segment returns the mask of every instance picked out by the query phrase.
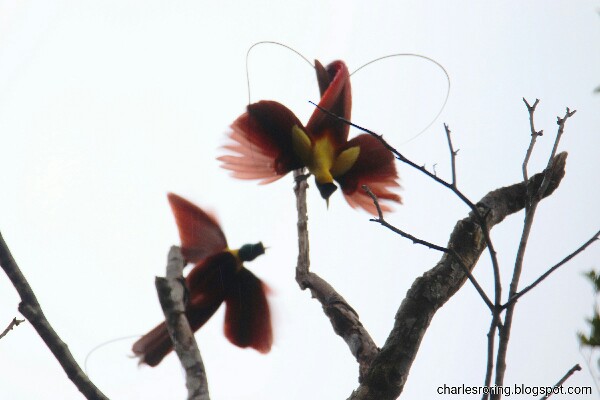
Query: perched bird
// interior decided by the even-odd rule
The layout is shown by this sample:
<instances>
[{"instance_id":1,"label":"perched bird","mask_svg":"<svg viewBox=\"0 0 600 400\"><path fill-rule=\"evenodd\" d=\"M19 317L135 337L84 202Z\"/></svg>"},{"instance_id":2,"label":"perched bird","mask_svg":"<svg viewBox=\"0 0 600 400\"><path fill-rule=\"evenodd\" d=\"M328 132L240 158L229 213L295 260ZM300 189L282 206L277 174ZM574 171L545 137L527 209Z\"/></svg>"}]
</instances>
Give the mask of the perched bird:
<instances>
[{"instance_id":1,"label":"perched bird","mask_svg":"<svg viewBox=\"0 0 600 400\"><path fill-rule=\"evenodd\" d=\"M243 348L251 347L262 353L269 353L272 343L272 331L269 307L265 294L266 286L253 274L243 266L243 261L251 261L266 251L262 243L247 244L236 250L229 249L224 234L214 218L190 202L170 192L168 199L176 220L181 240L181 250L186 261L196 263L185 280L189 293L189 298L186 308L186 315L193 331L200 329L225 301L226 307L224 329L225 335L231 343ZM132 350L140 359L140 363L156 366L173 348L165 323L163 322L141 338L133 345Z\"/></svg>"},{"instance_id":2,"label":"perched bird","mask_svg":"<svg viewBox=\"0 0 600 400\"><path fill-rule=\"evenodd\" d=\"M232 142L223 147L234 153L218 157L225 169L231 170L234 177L242 179L260 179L262 184L273 182L295 169L306 167L314 177L321 196L327 201L337 188L334 180L338 183L347 201L353 208L360 207L375 215L376 209L370 197L362 190L362 185L368 185L378 199L401 203L401 198L389 189L399 187L393 154L384 147L379 140L368 134L362 134L348 141L349 125L316 108L305 127L288 107L274 101L260 101L247 106L247 111L233 122L229 136ZM350 119L351 109L351 89L348 69L342 61L334 61L326 67L315 60L316 75L321 94L320 107L346 119ZM381 204L383 212L391 210L387 205Z\"/></svg>"}]
</instances>

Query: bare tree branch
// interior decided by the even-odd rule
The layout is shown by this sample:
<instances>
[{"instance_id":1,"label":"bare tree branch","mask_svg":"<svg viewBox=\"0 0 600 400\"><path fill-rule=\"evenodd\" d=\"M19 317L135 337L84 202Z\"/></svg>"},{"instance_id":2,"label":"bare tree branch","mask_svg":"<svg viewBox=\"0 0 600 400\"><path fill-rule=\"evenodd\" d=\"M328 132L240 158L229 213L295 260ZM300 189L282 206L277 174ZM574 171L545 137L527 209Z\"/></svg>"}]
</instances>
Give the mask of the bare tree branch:
<instances>
[{"instance_id":1,"label":"bare tree branch","mask_svg":"<svg viewBox=\"0 0 600 400\"><path fill-rule=\"evenodd\" d=\"M33 291L19 268L1 234L0 235L0 264L8 277L19 294L21 301L18 307L19 311L28 320L51 351L66 373L69 378L86 398L90 400L109 400L89 379L76 362L69 350L67 345L61 340L45 317L38 301Z\"/></svg>"},{"instance_id":2,"label":"bare tree branch","mask_svg":"<svg viewBox=\"0 0 600 400\"><path fill-rule=\"evenodd\" d=\"M499 306L501 299L497 290L496 293L496 304L498 307L492 318L490 329L487 334L488 342L487 356L486 371L484 383L485 388L491 385L492 374L494 365L493 359L494 355L494 346L496 330L501 322L499 313L502 310ZM537 98L532 107L524 97L523 99L529 113L529 117L531 134L531 138L522 167L524 182L528 182L528 163L530 158L538 136L543 136L543 131L536 131L534 125L534 112L539 102ZM528 210L531 206L531 201L532 195L528 190L527 196L527 202L524 209ZM485 392L482 397L482 400L487 400L491 394ZM496 283L500 278L496 274L496 270L494 270ZM527 189L530 190L530 185Z\"/></svg>"},{"instance_id":3,"label":"bare tree branch","mask_svg":"<svg viewBox=\"0 0 600 400\"><path fill-rule=\"evenodd\" d=\"M494 362L495 338L496 334L496 330L500 324L500 320L499 313L495 312L492 317L489 330L487 334L488 345L487 346L487 353L486 372L484 380L484 387L490 387L492 377ZM482 399L485 400L489 398L489 393L485 393L482 395Z\"/></svg>"},{"instance_id":4,"label":"bare tree branch","mask_svg":"<svg viewBox=\"0 0 600 400\"><path fill-rule=\"evenodd\" d=\"M363 185L362 188L371 198L377 210L378 214L378 218L371 218L369 221L376 222L401 236L413 242L413 244L419 244L424 246L441 252L448 253L450 252L450 250L442 246L437 245L432 243L416 237L394 226L386 221L384 217L378 200L374 193L370 189L367 185Z\"/></svg>"},{"instance_id":5,"label":"bare tree branch","mask_svg":"<svg viewBox=\"0 0 600 400\"><path fill-rule=\"evenodd\" d=\"M312 296L320 302L326 315L329 319L336 334L342 337L359 364L359 383L363 379L372 361L379 351L373 340L360 321L358 314L332 286L316 274L310 271L307 204L306 206L306 191L308 184L302 170L295 170L294 175L296 183L294 189L296 195L298 218L298 239L299 251L296 272L296 280L302 290L310 289Z\"/></svg>"},{"instance_id":6,"label":"bare tree branch","mask_svg":"<svg viewBox=\"0 0 600 400\"><path fill-rule=\"evenodd\" d=\"M202 359L191 328L185 314L185 282L183 276L183 270L185 262L178 246L172 246L169 252L166 270L166 278L156 277L155 282L161 306L163 310L168 331L174 346L175 350L186 373L186 385L188 392L188 400L210 400L207 379Z\"/></svg>"},{"instance_id":7,"label":"bare tree branch","mask_svg":"<svg viewBox=\"0 0 600 400\"><path fill-rule=\"evenodd\" d=\"M456 170L456 156L458 152L458 150L454 150L452 141L451 136L451 132L447 124L444 124L445 131L449 148L451 160L452 185L455 186L457 185Z\"/></svg>"},{"instance_id":8,"label":"bare tree branch","mask_svg":"<svg viewBox=\"0 0 600 400\"><path fill-rule=\"evenodd\" d=\"M494 273L495 293L495 304L497 308L501 303L501 292L502 290L500 276L500 270L496 252L493 243L489 234L489 228L486 224L486 216L482 214L476 205L462 193L454 183L450 183L438 177L436 174L429 171L423 166L417 164L406 157L384 139L382 135L354 123L312 102L309 102L328 115L375 137L382 143L384 147L394 154L398 160L416 169L443 186L449 189L468 206L469 206L481 228L482 232L491 260Z\"/></svg>"},{"instance_id":9,"label":"bare tree branch","mask_svg":"<svg viewBox=\"0 0 600 400\"><path fill-rule=\"evenodd\" d=\"M566 112L563 118L557 117L558 132L555 140L551 154L548 160L548 165L544 176L544 180L541 185L536 195L538 202L543 196L545 191L548 187L550 183L549 180L550 178L548 170L557 152L560 141L564 132L564 128L567 120L575 114L576 110L571 111L567 106Z\"/></svg>"},{"instance_id":10,"label":"bare tree branch","mask_svg":"<svg viewBox=\"0 0 600 400\"><path fill-rule=\"evenodd\" d=\"M544 130L536 131L534 125L534 113L536 108L539 103L539 99L536 99L533 105L530 105L524 97L523 100L527 108L529 113L529 117L531 134L531 140L527 150L526 155L524 161L522 165L522 170L524 181L528 181L528 172L527 167L534 147L538 136L542 136ZM530 204L528 204L526 208L530 208Z\"/></svg>"},{"instance_id":11,"label":"bare tree branch","mask_svg":"<svg viewBox=\"0 0 600 400\"><path fill-rule=\"evenodd\" d=\"M547 167L542 176L542 181L538 188L530 188L527 194L527 198L524 225L516 257L514 270L509 290L509 300L515 296L518 290L518 285L523 266L524 257L537 206L549 187L552 178L551 173L551 166L554 161L560 140L564 131L564 126L568 118L572 116L576 111L571 111L567 108L565 115L562 119L559 117L557 122L559 126L557 134ZM495 382L496 386L503 386L504 376L506 369L506 358L508 347L514 312L515 303L513 301L506 309L503 326L499 332L500 336L496 361L496 375ZM494 394L491 399L499 399L501 394ZM533 110L530 111L531 118L533 118ZM526 104L529 110L529 106L526 102Z\"/></svg>"},{"instance_id":12,"label":"bare tree branch","mask_svg":"<svg viewBox=\"0 0 600 400\"><path fill-rule=\"evenodd\" d=\"M412 364L417 353L422 339L436 311L462 287L467 277L454 258L445 253L436 266L415 281L406 296L396 314L394 327L382 349L373 361L363 381L350 397L351 400L389 400L396 399L402 391ZM500 222L507 216L523 209L526 203L529 184L533 193L537 192L544 179L544 172L533 176L528 183L522 182L492 191L479 201L476 206L480 214L486 216L486 226L492 227ZM478 217L472 211L469 216L457 223L450 237L448 248L453 249L471 271L487 245ZM565 171L566 153L560 153L553 160L549 170L549 185L542 197L547 197L559 186Z\"/></svg>"},{"instance_id":13,"label":"bare tree branch","mask_svg":"<svg viewBox=\"0 0 600 400\"><path fill-rule=\"evenodd\" d=\"M501 307L504 309L510 305L515 302L522 296L528 292L535 287L549 276L549 275L583 251L590 245L596 241L600 239L600 229L586 242L577 249L562 260L556 264L543 274L531 284L526 287L517 293L506 303Z\"/></svg>"},{"instance_id":14,"label":"bare tree branch","mask_svg":"<svg viewBox=\"0 0 600 400\"><path fill-rule=\"evenodd\" d=\"M578 364L576 364L554 385L554 388L558 388L576 372L581 370L581 366ZM551 393L546 395L539 400L545 400L549 398L554 392Z\"/></svg>"},{"instance_id":15,"label":"bare tree branch","mask_svg":"<svg viewBox=\"0 0 600 400\"><path fill-rule=\"evenodd\" d=\"M407 239L411 240L415 244L420 244L435 250L452 255L461 267L485 303L492 312L494 312L495 307L475 278L473 276L470 271L455 252L449 249L429 242L418 238L406 232L405 232L390 224L385 220L378 200L376 196L367 185L363 185L362 187L372 199L377 210L378 214L378 218L372 218L370 221L376 222Z\"/></svg>"},{"instance_id":16,"label":"bare tree branch","mask_svg":"<svg viewBox=\"0 0 600 400\"><path fill-rule=\"evenodd\" d=\"M23 320L19 320L15 317L10 323L5 330L1 333L0 334L0 339L1 339L8 334L8 332L12 330L13 328L17 326L21 323L25 321Z\"/></svg>"}]
</instances>

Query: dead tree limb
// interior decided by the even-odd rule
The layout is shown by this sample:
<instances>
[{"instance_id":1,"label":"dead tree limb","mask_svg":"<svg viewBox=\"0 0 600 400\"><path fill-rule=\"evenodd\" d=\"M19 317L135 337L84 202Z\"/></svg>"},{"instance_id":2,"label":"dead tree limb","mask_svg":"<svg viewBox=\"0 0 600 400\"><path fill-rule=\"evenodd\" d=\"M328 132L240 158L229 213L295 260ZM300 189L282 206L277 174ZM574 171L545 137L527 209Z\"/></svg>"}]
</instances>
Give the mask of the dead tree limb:
<instances>
[{"instance_id":1,"label":"dead tree limb","mask_svg":"<svg viewBox=\"0 0 600 400\"><path fill-rule=\"evenodd\" d=\"M18 266L11 253L1 234L0 235L0 265L3 269L19 294L21 301L18 307L19 311L31 324L59 362L69 378L83 395L89 400L109 400L89 379L77 363L66 345L54 330L46 318L36 297L25 277Z\"/></svg>"},{"instance_id":2,"label":"dead tree limb","mask_svg":"<svg viewBox=\"0 0 600 400\"><path fill-rule=\"evenodd\" d=\"M175 351L186 374L186 385L188 392L188 400L210 400L206 375L203 363L193 332L185 315L185 282L182 274L185 262L178 246L172 246L169 252L167 267L166 278L156 277L155 282L160 303L165 316L166 326L174 346Z\"/></svg>"},{"instance_id":3,"label":"dead tree limb","mask_svg":"<svg viewBox=\"0 0 600 400\"><path fill-rule=\"evenodd\" d=\"M565 123L577 111L567 108L564 117L557 120L558 130L550 156L539 187L532 187L528 185L527 197L525 207L525 215L523 228L516 256L515 264L509 290L509 300L517 294L519 282L524 262L524 257L534 219L538 204L544 196L551 183L551 167L554 162L559 143L564 132ZM496 360L495 386L503 386L504 382L504 375L507 367L506 360L512 324L516 303L512 302L507 307L503 322L503 326L499 331L499 341ZM533 121L535 106L538 102L531 106L525 102L530 114L530 125L532 133L532 137L523 166L524 182L528 182L527 177L527 170L528 158L532 151L535 144L535 140L539 133L535 131ZM490 397L494 400L500 399L500 394L495 394Z\"/></svg>"},{"instance_id":4,"label":"dead tree limb","mask_svg":"<svg viewBox=\"0 0 600 400\"><path fill-rule=\"evenodd\" d=\"M436 311L446 303L462 286L467 281L467 276L454 257L445 253L436 266L415 281L397 311L394 326L384 345L373 361L361 384L350 396L349 400L392 400L397 398L402 391L423 337ZM509 215L524 209L527 202L527 193L537 193L544 180L545 172L533 176L527 184L522 182L490 192L476 204L479 214L485 216L485 225L490 228L501 222ZM480 256L487 246L479 219L475 212L471 211L467 217L457 223L451 235L447 248L452 250L459 256L470 271L474 268ZM563 152L554 157L548 169L548 187L543 193L543 197L550 196L559 185L564 175L567 153Z\"/></svg>"},{"instance_id":5,"label":"dead tree limb","mask_svg":"<svg viewBox=\"0 0 600 400\"><path fill-rule=\"evenodd\" d=\"M24 320L20 320L15 317L10 323L5 330L1 333L0 334L0 339L1 339L8 334L8 332L12 330L15 326L16 327L23 322L24 322Z\"/></svg>"},{"instance_id":6,"label":"dead tree limb","mask_svg":"<svg viewBox=\"0 0 600 400\"><path fill-rule=\"evenodd\" d=\"M554 394L555 390L560 388L566 380L568 380L575 372L580 371L581 371L581 366L578 364L576 364L553 386L553 389L551 393L547 394L539 400L545 400L549 398L552 394Z\"/></svg>"},{"instance_id":7,"label":"dead tree limb","mask_svg":"<svg viewBox=\"0 0 600 400\"><path fill-rule=\"evenodd\" d=\"M310 289L312 296L320 302L326 315L329 319L336 334L343 338L359 365L359 382L361 382L372 361L378 353L378 349L373 340L360 321L358 314L336 290L327 282L316 274L310 271L308 228L308 218L306 200L306 191L308 184L302 171L295 171L294 175L296 182L294 189L297 201L298 223L297 222L299 251L296 272L296 280L302 290Z\"/></svg>"}]
</instances>

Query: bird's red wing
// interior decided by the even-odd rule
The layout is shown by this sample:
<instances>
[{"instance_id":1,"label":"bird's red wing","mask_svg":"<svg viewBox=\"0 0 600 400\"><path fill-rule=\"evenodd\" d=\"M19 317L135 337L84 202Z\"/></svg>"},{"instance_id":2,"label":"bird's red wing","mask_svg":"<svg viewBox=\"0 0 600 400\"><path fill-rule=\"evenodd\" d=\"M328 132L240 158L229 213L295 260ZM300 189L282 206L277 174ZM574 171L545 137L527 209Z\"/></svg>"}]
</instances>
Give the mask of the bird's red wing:
<instances>
[{"instance_id":1,"label":"bird's red wing","mask_svg":"<svg viewBox=\"0 0 600 400\"><path fill-rule=\"evenodd\" d=\"M236 282L227 293L225 298L226 306L225 325L224 329L226 337L234 344L242 348L251 347L262 353L266 353L270 351L273 340L270 313L265 291L266 287L261 281L243 266L236 276Z\"/></svg>"},{"instance_id":2,"label":"bird's red wing","mask_svg":"<svg viewBox=\"0 0 600 400\"><path fill-rule=\"evenodd\" d=\"M181 241L181 250L184 257L187 261L197 263L209 256L227 248L227 241L217 221L211 216L197 206L177 195L169 192L168 199L171 207L177 224Z\"/></svg>"},{"instance_id":3,"label":"bird's red wing","mask_svg":"<svg viewBox=\"0 0 600 400\"><path fill-rule=\"evenodd\" d=\"M229 293L239 291L239 281L241 276L238 270L238 262L235 256L229 251L224 251L209 257L194 267L186 277L186 284L189 291L189 299L186 310L186 314L191 326L194 331L198 330L214 313L219 307L223 301L229 298Z\"/></svg>"},{"instance_id":4,"label":"bird's red wing","mask_svg":"<svg viewBox=\"0 0 600 400\"><path fill-rule=\"evenodd\" d=\"M237 283L236 279L237 269L235 257L229 252L221 252L205 259L196 265L190 272L186 278L186 283L189 293L189 299L186 306L186 316L194 332L200 329L214 314L223 302L226 293ZM140 363L145 363L151 366L157 366L167 354L173 350L173 346L164 321L134 343L132 350L140 359Z\"/></svg>"},{"instance_id":5,"label":"bird's red wing","mask_svg":"<svg viewBox=\"0 0 600 400\"><path fill-rule=\"evenodd\" d=\"M227 292L236 282L237 266L237 261L234 255L228 251L224 251L217 254L210 256L192 268L186 278L186 285L189 291L189 295L188 308L202 308L214 303L220 304L224 299Z\"/></svg>"},{"instance_id":6,"label":"bird's red wing","mask_svg":"<svg viewBox=\"0 0 600 400\"><path fill-rule=\"evenodd\" d=\"M334 178L339 182L347 202L354 208L359 207L376 216L377 210L372 200L362 188L362 185L367 185L374 194L378 197L382 211L390 211L391 209L388 205L382 204L380 200L387 200L401 204L401 197L390 190L400 187L393 154L383 146L381 142L369 134L362 134L347 142L344 149L356 146L361 148L357 159L353 166L343 175Z\"/></svg>"},{"instance_id":7,"label":"bird's red wing","mask_svg":"<svg viewBox=\"0 0 600 400\"><path fill-rule=\"evenodd\" d=\"M321 95L319 106L337 115L346 119L350 119L352 102L349 72L347 67L344 62L338 60L331 63L325 68L319 61L315 61L315 67ZM316 108L307 124L307 131L316 137L327 132L334 141L335 147L340 147L347 141L349 129L349 125L329 115Z\"/></svg>"},{"instance_id":8,"label":"bird's red wing","mask_svg":"<svg viewBox=\"0 0 600 400\"><path fill-rule=\"evenodd\" d=\"M217 158L223 163L222 167L232 171L233 176L240 179L260 179L262 183L269 183L278 179L293 170L302 167L301 160L293 153L292 140L292 129L295 124L302 129L303 126L296 116L286 107L276 101L262 101L247 106L247 112L241 115L231 126L232 131L229 136L232 142L224 147L235 155L225 155Z\"/></svg>"}]
</instances>

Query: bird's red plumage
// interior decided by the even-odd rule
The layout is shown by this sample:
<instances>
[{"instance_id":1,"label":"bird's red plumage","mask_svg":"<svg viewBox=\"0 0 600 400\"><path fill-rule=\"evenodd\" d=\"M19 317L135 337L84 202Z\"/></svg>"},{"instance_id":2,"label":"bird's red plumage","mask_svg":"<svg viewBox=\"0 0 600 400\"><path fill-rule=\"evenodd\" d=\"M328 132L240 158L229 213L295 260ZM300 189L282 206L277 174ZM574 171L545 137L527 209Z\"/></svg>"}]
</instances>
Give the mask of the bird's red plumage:
<instances>
[{"instance_id":1,"label":"bird's red plumage","mask_svg":"<svg viewBox=\"0 0 600 400\"><path fill-rule=\"evenodd\" d=\"M225 335L232 343L240 347L251 347L262 353L269 352L272 342L272 332L270 314L264 284L248 270L242 266L240 260L230 251L226 249L227 243L222 231L215 219L198 207L177 195L169 194L168 198L177 222L182 243L182 251L197 262L186 278L186 286L189 292L189 298L186 308L186 315L193 331L199 330L225 301L226 305ZM172 349L172 341L163 322L141 338L133 345L132 350L140 358L140 362L155 367Z\"/></svg>"},{"instance_id":2,"label":"bird's red plumage","mask_svg":"<svg viewBox=\"0 0 600 400\"><path fill-rule=\"evenodd\" d=\"M392 153L384 147L382 143L373 136L366 134L362 134L347 142L344 148L350 148L356 146L360 147L360 153L354 165L343 175L335 178L340 185L347 201L354 208L359 206L372 214L377 215L377 210L370 196L362 189L362 185L367 185L372 192L381 200L388 200L401 203L401 197L389 190L400 186L397 182L398 177ZM390 207L380 202L381 211L390 211Z\"/></svg>"},{"instance_id":3,"label":"bird's red plumage","mask_svg":"<svg viewBox=\"0 0 600 400\"><path fill-rule=\"evenodd\" d=\"M227 248L227 241L216 219L189 201L173 193L168 193L168 199L176 221L181 241L181 250L183 255L187 262L197 263L208 256Z\"/></svg>"},{"instance_id":4,"label":"bird's red plumage","mask_svg":"<svg viewBox=\"0 0 600 400\"><path fill-rule=\"evenodd\" d=\"M341 175L332 177L339 183L347 202L353 207L360 207L375 215L376 209L371 199L360 186L366 183L380 200L385 200L401 203L401 198L390 190L400 187L393 155L376 138L364 134L348 141L349 124L316 109L305 127L287 107L274 101L262 101L249 105L246 112L232 123L230 137L232 143L224 147L235 154L218 157L225 169L231 170L234 177L241 179L259 179L261 184L273 182L293 170L303 167L310 167L302 162L300 155L294 152L292 134L292 127L296 126L305 132L313 145L322 138L326 138L332 145L336 159L342 151L355 146L361 148L354 164ZM321 97L319 104L320 107L346 119L350 119L352 102L350 81L348 69L342 61L334 61L324 68L317 60L315 66ZM391 208L385 204L380 203L382 210L387 211Z\"/></svg>"},{"instance_id":5,"label":"bird's red plumage","mask_svg":"<svg viewBox=\"0 0 600 400\"><path fill-rule=\"evenodd\" d=\"M241 115L231 126L232 130L230 136L233 142L225 147L238 155L227 155L217 158L223 162L223 168L233 171L233 176L240 179L260 179L262 183L269 183L282 177L290 171L301 167L302 165L298 157L294 154L292 146L292 129L294 125L303 126L297 118L288 108L279 103L272 101L262 101L248 106L247 112Z\"/></svg>"},{"instance_id":6,"label":"bird's red plumage","mask_svg":"<svg viewBox=\"0 0 600 400\"><path fill-rule=\"evenodd\" d=\"M347 66L340 60L330 63L325 69L320 62L316 60L315 63L321 96L319 103L320 107L348 120L351 118L351 106L352 102L349 72ZM349 125L324 113L320 110L316 109L311 116L306 126L307 133L311 134L315 140L324 134L329 134L336 148L341 147L348 140ZM324 80L327 76L329 80Z\"/></svg>"},{"instance_id":7,"label":"bird's red plumage","mask_svg":"<svg viewBox=\"0 0 600 400\"><path fill-rule=\"evenodd\" d=\"M269 353L273 340L270 313L265 291L265 285L246 268L242 268L237 275L235 283L226 294L225 301L227 306L226 310L224 331L227 338L234 344L242 348L251 347L262 353Z\"/></svg>"}]
</instances>

